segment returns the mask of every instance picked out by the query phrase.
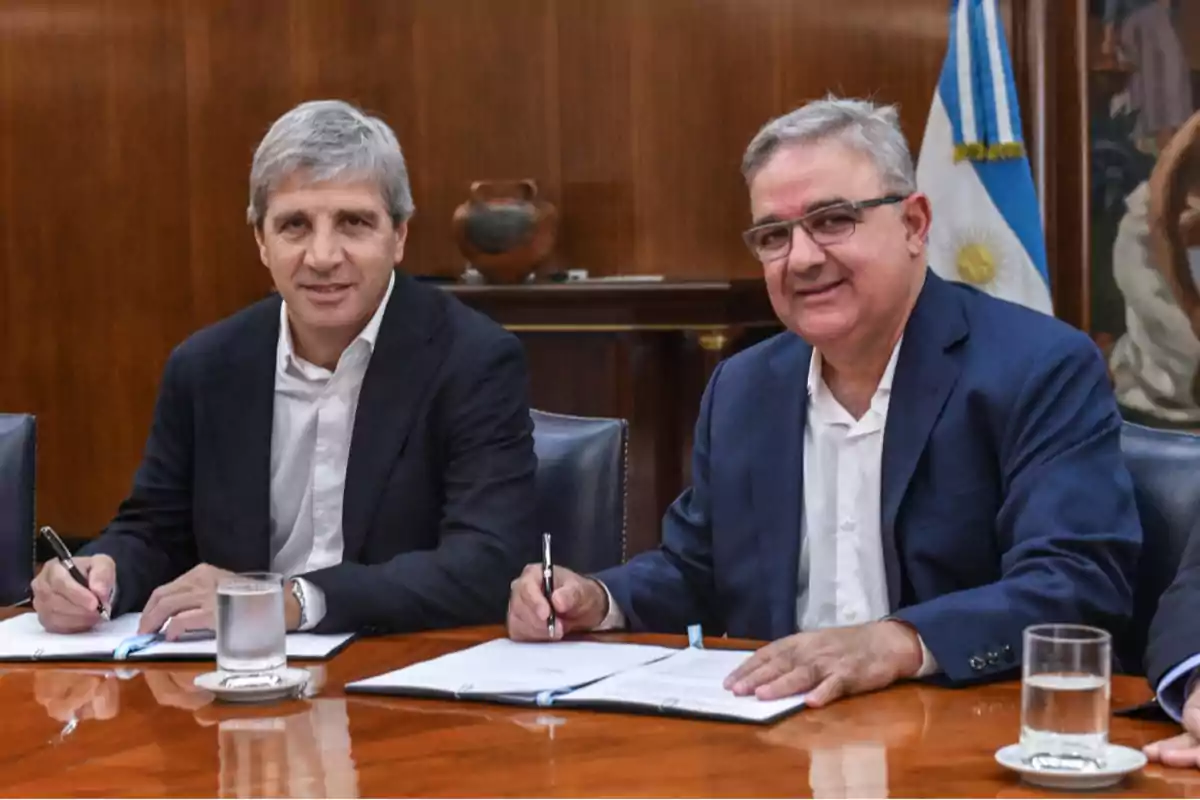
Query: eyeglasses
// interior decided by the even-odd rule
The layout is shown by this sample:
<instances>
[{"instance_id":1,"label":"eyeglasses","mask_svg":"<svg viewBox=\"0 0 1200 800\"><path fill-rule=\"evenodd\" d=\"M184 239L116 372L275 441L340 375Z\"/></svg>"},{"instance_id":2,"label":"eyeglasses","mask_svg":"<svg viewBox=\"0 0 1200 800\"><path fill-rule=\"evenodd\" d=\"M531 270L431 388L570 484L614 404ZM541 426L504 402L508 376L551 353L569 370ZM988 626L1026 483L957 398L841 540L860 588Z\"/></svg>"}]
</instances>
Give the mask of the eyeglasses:
<instances>
[{"instance_id":1,"label":"eyeglasses","mask_svg":"<svg viewBox=\"0 0 1200 800\"><path fill-rule=\"evenodd\" d=\"M763 263L775 261L789 256L792 246L794 227L799 225L817 246L826 246L839 243L849 238L862 220L862 210L898 203L907 199L908 195L887 195L882 197L854 202L839 203L821 208L795 219L767 223L750 228L744 232L743 239L754 256Z\"/></svg>"}]
</instances>

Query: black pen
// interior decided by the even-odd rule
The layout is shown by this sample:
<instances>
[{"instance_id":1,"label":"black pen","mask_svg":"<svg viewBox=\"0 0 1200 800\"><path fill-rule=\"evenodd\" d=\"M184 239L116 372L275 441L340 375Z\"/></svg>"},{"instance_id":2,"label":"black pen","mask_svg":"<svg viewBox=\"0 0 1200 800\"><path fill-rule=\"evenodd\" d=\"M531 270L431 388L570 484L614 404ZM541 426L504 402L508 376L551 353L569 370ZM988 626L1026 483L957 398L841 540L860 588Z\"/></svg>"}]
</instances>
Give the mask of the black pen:
<instances>
[{"instance_id":1,"label":"black pen","mask_svg":"<svg viewBox=\"0 0 1200 800\"><path fill-rule=\"evenodd\" d=\"M75 564L69 551L54 530L48 526L43 526L40 530L40 534L46 539L59 561L67 570L77 583L90 591L88 581ZM110 620L111 616L109 611L105 606L103 602L98 600L97 610L105 620Z\"/></svg>"},{"instance_id":2,"label":"black pen","mask_svg":"<svg viewBox=\"0 0 1200 800\"><path fill-rule=\"evenodd\" d=\"M550 639L554 637L556 619L552 602L553 586L553 568L551 556L551 535L543 532L542 543L542 578L544 595L550 607L548 621L548 632Z\"/></svg>"}]
</instances>

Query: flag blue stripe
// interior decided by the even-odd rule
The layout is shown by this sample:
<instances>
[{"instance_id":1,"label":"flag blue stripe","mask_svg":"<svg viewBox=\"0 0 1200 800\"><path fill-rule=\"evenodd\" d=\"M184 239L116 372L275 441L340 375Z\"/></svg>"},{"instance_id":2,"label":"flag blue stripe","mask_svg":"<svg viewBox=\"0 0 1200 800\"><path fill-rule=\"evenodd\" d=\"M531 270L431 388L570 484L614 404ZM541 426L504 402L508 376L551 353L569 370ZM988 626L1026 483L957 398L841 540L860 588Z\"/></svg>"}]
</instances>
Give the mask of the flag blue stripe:
<instances>
[{"instance_id":1,"label":"flag blue stripe","mask_svg":"<svg viewBox=\"0 0 1200 800\"><path fill-rule=\"evenodd\" d=\"M999 139L997 119L996 100L993 84L992 69L982 0L971 0L970 28L973 48L978 55L974 60L975 91L977 116L980 121L980 138L985 146L996 143Z\"/></svg>"},{"instance_id":2,"label":"flag blue stripe","mask_svg":"<svg viewBox=\"0 0 1200 800\"><path fill-rule=\"evenodd\" d=\"M953 143L958 145L963 143L961 112L959 102L956 57L957 32L956 17L957 0L948 0L950 8L949 17L949 38L948 47L937 89L951 124Z\"/></svg>"},{"instance_id":3,"label":"flag blue stripe","mask_svg":"<svg viewBox=\"0 0 1200 800\"><path fill-rule=\"evenodd\" d=\"M1031 261L1044 280L1049 284L1046 253L1038 202L1029 164L1026 158L1014 158L992 161L970 162L1003 219L1013 231L1022 244Z\"/></svg>"}]
</instances>

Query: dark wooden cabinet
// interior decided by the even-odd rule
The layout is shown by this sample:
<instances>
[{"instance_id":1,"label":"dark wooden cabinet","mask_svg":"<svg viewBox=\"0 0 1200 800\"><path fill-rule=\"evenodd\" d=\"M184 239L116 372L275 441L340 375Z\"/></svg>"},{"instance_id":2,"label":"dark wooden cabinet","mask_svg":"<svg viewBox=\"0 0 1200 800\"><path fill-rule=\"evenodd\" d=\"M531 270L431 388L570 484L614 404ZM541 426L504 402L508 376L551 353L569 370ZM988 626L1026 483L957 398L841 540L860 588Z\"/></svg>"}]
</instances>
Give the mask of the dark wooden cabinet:
<instances>
[{"instance_id":1,"label":"dark wooden cabinet","mask_svg":"<svg viewBox=\"0 0 1200 800\"><path fill-rule=\"evenodd\" d=\"M523 339L530 365L532 401L536 408L560 413L625 418L629 423L629 551L631 555L658 544L662 513L689 481L692 432L704 386L719 360L780 330L761 280L691 282L587 282L509 286L452 285L445 287L465 302L495 319Z\"/></svg>"}]
</instances>

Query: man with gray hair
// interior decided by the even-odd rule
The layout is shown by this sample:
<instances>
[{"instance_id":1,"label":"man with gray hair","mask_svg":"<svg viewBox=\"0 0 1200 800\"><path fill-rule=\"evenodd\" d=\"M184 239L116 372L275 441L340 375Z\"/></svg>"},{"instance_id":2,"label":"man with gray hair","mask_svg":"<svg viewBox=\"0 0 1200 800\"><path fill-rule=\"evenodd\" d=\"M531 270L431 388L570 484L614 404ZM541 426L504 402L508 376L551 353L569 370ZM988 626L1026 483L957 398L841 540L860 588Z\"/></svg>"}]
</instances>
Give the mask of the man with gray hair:
<instances>
[{"instance_id":1,"label":"man with gray hair","mask_svg":"<svg viewBox=\"0 0 1200 800\"><path fill-rule=\"evenodd\" d=\"M172 353L165 368L152 429L129 497L104 533L74 560L90 584L83 588L55 561L33 581L34 605L45 628L60 632L87 631L105 615L142 609L141 630L156 631L168 621L167 637L214 626L215 586L228 573L269 570L286 577L285 612L289 630L383 632L500 621L509 579L538 548L533 518L535 462L524 352L516 338L442 291L398 274L413 206L404 157L388 125L341 101L300 104L275 122L257 149L251 170L248 220L278 293L190 337Z\"/></svg>"},{"instance_id":2,"label":"man with gray hair","mask_svg":"<svg viewBox=\"0 0 1200 800\"><path fill-rule=\"evenodd\" d=\"M510 637L523 640L558 639L573 631L619 628L674 632L699 622L709 634L772 640L727 677L726 689L767 699L805 692L811 706L922 675L958 684L1011 674L1020 663L1023 628L1039 622L1082 623L1119 631L1132 612L1132 586L1142 535L1118 440L1121 423L1100 354L1086 335L1048 316L939 278L925 262L931 203L916 188L912 160L893 109L858 100L825 99L772 121L752 140L743 162L753 220L744 240L762 266L772 306L788 331L725 360L713 373L702 401L694 441L692 482L665 514L660 548L589 578L559 568L549 604L540 591L536 564L514 581L507 614ZM552 638L546 629L552 602L557 617Z\"/></svg>"}]
</instances>

